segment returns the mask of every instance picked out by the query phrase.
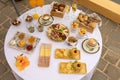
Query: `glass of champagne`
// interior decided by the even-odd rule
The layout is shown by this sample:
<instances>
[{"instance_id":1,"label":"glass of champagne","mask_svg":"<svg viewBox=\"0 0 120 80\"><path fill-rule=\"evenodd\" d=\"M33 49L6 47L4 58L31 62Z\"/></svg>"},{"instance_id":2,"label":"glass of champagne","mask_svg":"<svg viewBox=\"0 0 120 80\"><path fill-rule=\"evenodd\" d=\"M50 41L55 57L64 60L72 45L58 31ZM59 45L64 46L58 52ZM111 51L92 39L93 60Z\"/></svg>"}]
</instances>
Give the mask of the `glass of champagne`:
<instances>
[{"instance_id":1,"label":"glass of champagne","mask_svg":"<svg viewBox=\"0 0 120 80\"><path fill-rule=\"evenodd\" d=\"M77 5L78 4L74 3L72 5L72 10L74 13L77 9Z\"/></svg>"},{"instance_id":2,"label":"glass of champagne","mask_svg":"<svg viewBox=\"0 0 120 80\"><path fill-rule=\"evenodd\" d=\"M66 3L65 10L67 19L69 19L70 16L69 15L71 8L70 4L68 3Z\"/></svg>"},{"instance_id":3,"label":"glass of champagne","mask_svg":"<svg viewBox=\"0 0 120 80\"><path fill-rule=\"evenodd\" d=\"M76 18L76 13L75 13L77 10L77 3L75 2L72 3L72 8L73 16L71 17Z\"/></svg>"},{"instance_id":4,"label":"glass of champagne","mask_svg":"<svg viewBox=\"0 0 120 80\"><path fill-rule=\"evenodd\" d=\"M66 13L68 14L70 11L70 5L66 5L65 10Z\"/></svg>"}]
</instances>

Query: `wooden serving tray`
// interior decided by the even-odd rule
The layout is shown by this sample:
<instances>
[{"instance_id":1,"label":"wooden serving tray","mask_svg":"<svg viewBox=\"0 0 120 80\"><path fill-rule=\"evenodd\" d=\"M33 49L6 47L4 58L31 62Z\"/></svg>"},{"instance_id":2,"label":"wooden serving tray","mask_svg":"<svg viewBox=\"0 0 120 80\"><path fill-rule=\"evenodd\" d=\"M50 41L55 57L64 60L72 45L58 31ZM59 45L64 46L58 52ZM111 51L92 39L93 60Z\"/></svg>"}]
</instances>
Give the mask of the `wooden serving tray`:
<instances>
[{"instance_id":1,"label":"wooden serving tray","mask_svg":"<svg viewBox=\"0 0 120 80\"><path fill-rule=\"evenodd\" d=\"M80 50L76 50L77 53L71 53L71 50L73 49L69 49L65 48L67 49L56 49L55 52L55 58L58 59L64 59L75 60L79 60L81 56L80 55Z\"/></svg>"},{"instance_id":2,"label":"wooden serving tray","mask_svg":"<svg viewBox=\"0 0 120 80\"><path fill-rule=\"evenodd\" d=\"M39 55L38 66L41 67L49 67L50 63L50 61L51 49L52 45L50 44L42 43L40 47L40 51Z\"/></svg>"},{"instance_id":3,"label":"wooden serving tray","mask_svg":"<svg viewBox=\"0 0 120 80\"><path fill-rule=\"evenodd\" d=\"M59 73L68 74L86 74L87 72L86 64L81 62L80 61L81 66L81 67L82 68L77 71L76 72L73 68L73 63L75 62L61 62L59 66Z\"/></svg>"}]
</instances>

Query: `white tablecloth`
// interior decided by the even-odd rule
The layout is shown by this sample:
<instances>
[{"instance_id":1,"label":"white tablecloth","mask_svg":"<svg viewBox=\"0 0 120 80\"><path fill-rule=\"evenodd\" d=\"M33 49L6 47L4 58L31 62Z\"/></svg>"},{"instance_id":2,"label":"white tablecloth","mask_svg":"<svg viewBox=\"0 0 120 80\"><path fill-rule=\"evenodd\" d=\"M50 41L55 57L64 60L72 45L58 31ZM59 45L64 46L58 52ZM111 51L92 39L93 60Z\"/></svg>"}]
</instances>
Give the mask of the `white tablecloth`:
<instances>
[{"instance_id":1,"label":"white tablecloth","mask_svg":"<svg viewBox=\"0 0 120 80\"><path fill-rule=\"evenodd\" d=\"M42 8L42 9L39 7L37 7L28 11L20 16L22 22L20 26L15 27L11 25L9 30L8 31L5 39L4 48L6 58L8 62L8 63L13 71L18 75L25 80L76 80L85 79L82 77L84 77L88 76L90 72L92 72L95 68L99 60L101 55L102 45L102 40L100 32L98 27L96 28L92 34L91 33L87 33L87 34L89 37L97 39L100 45L100 50L95 54L89 54L84 51L81 44L84 39L86 39L87 38L79 39L79 44L78 42L77 48L80 49L81 53L81 59L79 61L86 63L87 67L87 74L82 75L80 74L60 74L58 71L59 67L59 63L62 62L64 62L73 61L71 60L55 59L54 56L54 52L56 48L72 48L65 43L67 42L56 42L52 41L47 37L45 32L48 26L45 26L44 31L44 32L38 32L36 28L34 33L29 33L29 32L26 27L26 22L23 20L26 18L24 18L26 14L30 14L39 13L37 14L41 15L45 13L50 13L51 6L49 5L47 5ZM25 70L21 71L18 70L15 66L15 58L16 56L21 54L22 52L19 51L11 48L7 45L11 38L12 39L14 35L17 31L24 32L28 34L33 35L42 39L40 41L39 43L35 49L34 53L30 54L23 53L25 55L29 58L30 62L30 66L28 66ZM51 43L52 45L52 49L50 62L50 66L48 68L44 68L38 67L38 56L39 58L40 44L42 43ZM82 11L78 10L77 9L77 13L76 11L72 17L72 14L74 13L70 12L69 15L64 15L64 18L60 18L54 17L54 21L53 24L56 23L61 23L65 25L69 28L70 28L71 23L75 18L75 14L77 18L77 15ZM39 24L38 23L37 20L34 20L35 25ZM72 33L71 33L70 35L76 35ZM68 17L69 16L69 19Z\"/></svg>"}]
</instances>

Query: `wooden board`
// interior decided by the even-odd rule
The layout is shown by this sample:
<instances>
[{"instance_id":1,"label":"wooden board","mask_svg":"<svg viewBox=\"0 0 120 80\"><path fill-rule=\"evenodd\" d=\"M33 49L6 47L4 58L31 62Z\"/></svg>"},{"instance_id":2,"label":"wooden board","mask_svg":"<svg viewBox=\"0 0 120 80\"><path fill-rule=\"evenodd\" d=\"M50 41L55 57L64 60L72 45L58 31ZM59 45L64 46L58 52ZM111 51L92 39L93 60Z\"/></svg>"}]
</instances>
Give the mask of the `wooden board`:
<instances>
[{"instance_id":1,"label":"wooden board","mask_svg":"<svg viewBox=\"0 0 120 80\"><path fill-rule=\"evenodd\" d=\"M40 67L49 67L50 61L51 47L52 47L51 44L42 43L40 47L40 51L38 65Z\"/></svg>"}]
</instances>

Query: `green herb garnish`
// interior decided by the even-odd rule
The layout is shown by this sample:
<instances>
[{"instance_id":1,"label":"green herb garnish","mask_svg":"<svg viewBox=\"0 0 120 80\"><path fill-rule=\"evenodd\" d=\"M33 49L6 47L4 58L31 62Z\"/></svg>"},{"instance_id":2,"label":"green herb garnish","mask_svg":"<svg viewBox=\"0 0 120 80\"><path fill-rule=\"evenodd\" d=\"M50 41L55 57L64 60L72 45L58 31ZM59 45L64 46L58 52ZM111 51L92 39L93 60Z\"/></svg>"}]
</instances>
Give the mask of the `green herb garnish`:
<instances>
[{"instance_id":1,"label":"green herb garnish","mask_svg":"<svg viewBox=\"0 0 120 80\"><path fill-rule=\"evenodd\" d=\"M77 49L76 47L74 48L72 49L74 49L78 50Z\"/></svg>"},{"instance_id":2,"label":"green herb garnish","mask_svg":"<svg viewBox=\"0 0 120 80\"><path fill-rule=\"evenodd\" d=\"M79 61L76 60L72 63L77 63Z\"/></svg>"},{"instance_id":3,"label":"green herb garnish","mask_svg":"<svg viewBox=\"0 0 120 80\"><path fill-rule=\"evenodd\" d=\"M68 55L70 58L73 58L72 53L70 51Z\"/></svg>"},{"instance_id":4,"label":"green herb garnish","mask_svg":"<svg viewBox=\"0 0 120 80\"><path fill-rule=\"evenodd\" d=\"M61 29L57 30L62 33L64 31Z\"/></svg>"}]
</instances>

